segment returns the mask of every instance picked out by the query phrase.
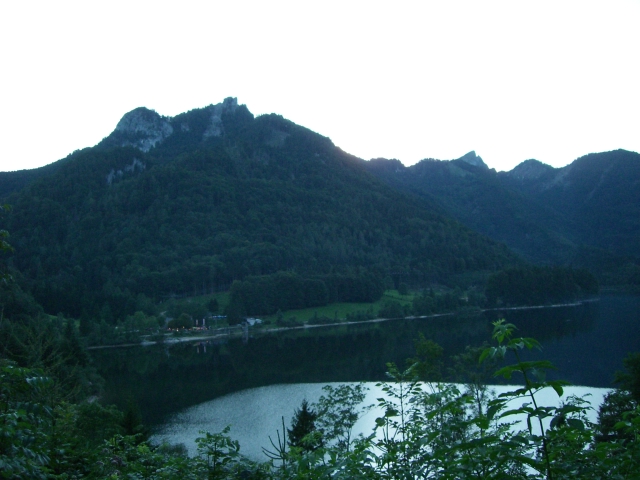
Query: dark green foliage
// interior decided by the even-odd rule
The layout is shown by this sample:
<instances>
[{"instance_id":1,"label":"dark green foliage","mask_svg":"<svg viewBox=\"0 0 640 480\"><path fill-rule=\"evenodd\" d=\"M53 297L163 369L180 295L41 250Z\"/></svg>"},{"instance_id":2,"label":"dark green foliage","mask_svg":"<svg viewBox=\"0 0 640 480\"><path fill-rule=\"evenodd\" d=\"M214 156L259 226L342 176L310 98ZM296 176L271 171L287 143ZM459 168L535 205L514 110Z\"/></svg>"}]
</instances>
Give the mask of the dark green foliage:
<instances>
[{"instance_id":1,"label":"dark green foliage","mask_svg":"<svg viewBox=\"0 0 640 480\"><path fill-rule=\"evenodd\" d=\"M212 298L207 304L208 309L211 314L215 314L219 311L219 306L218 302L216 298Z\"/></svg>"},{"instance_id":2,"label":"dark green foliage","mask_svg":"<svg viewBox=\"0 0 640 480\"><path fill-rule=\"evenodd\" d=\"M632 441L633 438L628 431L620 428L620 423L625 421L624 417L626 413L637 409L640 404L640 353L628 354L624 360L625 372L616 372L615 378L620 388L612 391L611 393L607 394L599 410L596 440L600 442L624 442Z\"/></svg>"},{"instance_id":3,"label":"dark green foliage","mask_svg":"<svg viewBox=\"0 0 640 480\"><path fill-rule=\"evenodd\" d=\"M51 382L42 372L18 367L15 363L0 359L0 455L1 475L5 478L46 478L46 466L50 460L47 444L47 428L51 414L51 406L48 400L48 392Z\"/></svg>"},{"instance_id":4,"label":"dark green foliage","mask_svg":"<svg viewBox=\"0 0 640 480\"><path fill-rule=\"evenodd\" d=\"M143 424L140 409L137 403L130 397L127 402L127 407L123 415L121 425L122 425L123 433L128 436L135 436L140 441L148 439L150 432Z\"/></svg>"},{"instance_id":5,"label":"dark green foliage","mask_svg":"<svg viewBox=\"0 0 640 480\"><path fill-rule=\"evenodd\" d=\"M9 233L6 230L2 229L0 231L0 255L2 255L13 251L13 248L8 242ZM5 284L11 280L11 276L6 270L6 266L3 260L0 264L0 283ZM7 205L0 205L0 219L4 213L10 211L10 207Z\"/></svg>"},{"instance_id":6,"label":"dark green foliage","mask_svg":"<svg viewBox=\"0 0 640 480\"><path fill-rule=\"evenodd\" d=\"M229 427L226 427L221 433L213 434L206 432L201 432L204 436L196 440L198 445L198 451L206 460L208 478L224 478L231 473L234 463L239 457L239 451L240 447L237 441L233 441L226 435L229 431Z\"/></svg>"},{"instance_id":7,"label":"dark green foliage","mask_svg":"<svg viewBox=\"0 0 640 480\"><path fill-rule=\"evenodd\" d=\"M624 360L625 372L620 372L616 374L616 380L620 385L621 388L629 392L636 402L640 402L640 352L628 354Z\"/></svg>"},{"instance_id":8,"label":"dark green foliage","mask_svg":"<svg viewBox=\"0 0 640 480\"><path fill-rule=\"evenodd\" d=\"M347 314L346 319L349 322L360 322L374 319L376 316L374 313L372 308L365 310L359 310L355 312L351 312Z\"/></svg>"},{"instance_id":9,"label":"dark green foliage","mask_svg":"<svg viewBox=\"0 0 640 480\"><path fill-rule=\"evenodd\" d=\"M407 310L399 302L391 300L386 300L381 307L378 313L378 317L383 318L403 318L408 315Z\"/></svg>"},{"instance_id":10,"label":"dark green foliage","mask_svg":"<svg viewBox=\"0 0 640 480\"><path fill-rule=\"evenodd\" d=\"M243 303L238 301L231 301L225 310L225 314L229 325L237 325L241 323L247 314Z\"/></svg>"},{"instance_id":11,"label":"dark green foliage","mask_svg":"<svg viewBox=\"0 0 640 480\"><path fill-rule=\"evenodd\" d=\"M321 445L320 432L317 431L315 423L318 416L315 410L311 407L305 398L301 404L300 408L295 410L291 423L291 428L287 428L288 438L288 446L295 447L308 451L315 450ZM312 435L316 433L319 435Z\"/></svg>"},{"instance_id":12,"label":"dark green foliage","mask_svg":"<svg viewBox=\"0 0 640 480\"><path fill-rule=\"evenodd\" d=\"M62 430L77 442L77 447L90 447L95 448L115 435L123 433L124 414L114 406L104 406L97 402L84 402L79 404L62 404L58 406L56 412L58 416L57 427Z\"/></svg>"},{"instance_id":13,"label":"dark green foliage","mask_svg":"<svg viewBox=\"0 0 640 480\"><path fill-rule=\"evenodd\" d=\"M431 340L425 338L420 331L418 339L414 341L415 346L416 356L407 360L408 365L412 368L412 373L416 379L424 381L438 381L442 379L442 362L443 348Z\"/></svg>"},{"instance_id":14,"label":"dark green foliage","mask_svg":"<svg viewBox=\"0 0 640 480\"><path fill-rule=\"evenodd\" d=\"M0 356L15 361L22 367L42 369L49 376L55 380L52 388L59 397L68 400L79 400L90 394L95 394L99 388L100 382L89 362L86 352L81 344L76 327L71 320L66 320L62 317L52 319L44 316L14 318L12 319L4 318L0 324Z\"/></svg>"},{"instance_id":15,"label":"dark green foliage","mask_svg":"<svg viewBox=\"0 0 640 480\"><path fill-rule=\"evenodd\" d=\"M585 270L562 267L514 267L493 274L488 278L485 294L489 305L543 305L552 303L578 299L597 294L599 288L598 283L594 276Z\"/></svg>"},{"instance_id":16,"label":"dark green foliage","mask_svg":"<svg viewBox=\"0 0 640 480\"><path fill-rule=\"evenodd\" d=\"M35 300L31 294L21 286L26 283L20 273L12 270L5 281L0 283L0 309L6 318L11 318L17 321L31 317L37 317L43 313L42 308Z\"/></svg>"},{"instance_id":17,"label":"dark green foliage","mask_svg":"<svg viewBox=\"0 0 640 480\"><path fill-rule=\"evenodd\" d=\"M181 313L178 317L173 319L168 322L168 327L174 329L179 329L190 328L194 326L194 322L191 317L191 316L186 313Z\"/></svg>"},{"instance_id":18,"label":"dark green foliage","mask_svg":"<svg viewBox=\"0 0 640 480\"><path fill-rule=\"evenodd\" d=\"M628 433L622 429L616 428L616 425L623 420L623 413L632 411L638 406L638 402L632 396L627 389L616 389L606 395L603 402L598 411L598 416L597 433L594 439L598 442L606 442L632 440Z\"/></svg>"},{"instance_id":19,"label":"dark green foliage","mask_svg":"<svg viewBox=\"0 0 640 480\"><path fill-rule=\"evenodd\" d=\"M200 319L205 317L207 313L207 306L200 302L191 299L187 300L170 300L169 302L165 302L164 305L166 308L166 314L171 317L176 318L185 313L193 319Z\"/></svg>"},{"instance_id":20,"label":"dark green foliage","mask_svg":"<svg viewBox=\"0 0 640 480\"><path fill-rule=\"evenodd\" d=\"M249 277L242 281L233 282L230 292L230 302L227 308L227 315L231 312L241 311L243 315L267 315L282 311L321 306L337 302L372 302L380 298L383 292L381 280L370 274L352 275L327 275L307 278L291 272L280 272L276 274L257 277Z\"/></svg>"},{"instance_id":21,"label":"dark green foliage","mask_svg":"<svg viewBox=\"0 0 640 480\"><path fill-rule=\"evenodd\" d=\"M258 277L250 277L241 282L235 282L232 286L230 294L230 305L242 304L247 315L273 314L280 310L287 310L326 305L328 301L328 291L326 285L320 280L304 278L292 273L281 272L275 275Z\"/></svg>"},{"instance_id":22,"label":"dark green foliage","mask_svg":"<svg viewBox=\"0 0 640 480\"><path fill-rule=\"evenodd\" d=\"M447 291L437 294L430 290L423 291L421 295L414 297L412 305L412 314L418 316L431 314L435 313L450 312L469 307L480 307L485 305L485 298L471 290L464 293L457 288L452 291Z\"/></svg>"}]
</instances>

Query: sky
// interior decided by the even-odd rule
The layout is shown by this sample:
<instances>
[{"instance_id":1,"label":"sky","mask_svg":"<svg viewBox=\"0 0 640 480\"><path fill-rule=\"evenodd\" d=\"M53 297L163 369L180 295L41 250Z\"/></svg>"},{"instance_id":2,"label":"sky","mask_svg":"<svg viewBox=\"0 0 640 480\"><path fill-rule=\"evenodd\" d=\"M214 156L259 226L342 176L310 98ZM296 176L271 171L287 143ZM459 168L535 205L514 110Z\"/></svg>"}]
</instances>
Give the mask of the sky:
<instances>
[{"instance_id":1,"label":"sky","mask_svg":"<svg viewBox=\"0 0 640 480\"><path fill-rule=\"evenodd\" d=\"M34 168L57 161L77 149L93 146L112 132L122 115L142 105L168 117L235 97L255 115L275 113L326 136L345 151L362 158L396 158L409 166L424 158L455 159L474 149L492 169L509 170L530 157L559 168L588 153L620 149L640 151L640 0L434 1L241 1L45 1L1 2L0 7L0 171Z\"/></svg>"}]
</instances>

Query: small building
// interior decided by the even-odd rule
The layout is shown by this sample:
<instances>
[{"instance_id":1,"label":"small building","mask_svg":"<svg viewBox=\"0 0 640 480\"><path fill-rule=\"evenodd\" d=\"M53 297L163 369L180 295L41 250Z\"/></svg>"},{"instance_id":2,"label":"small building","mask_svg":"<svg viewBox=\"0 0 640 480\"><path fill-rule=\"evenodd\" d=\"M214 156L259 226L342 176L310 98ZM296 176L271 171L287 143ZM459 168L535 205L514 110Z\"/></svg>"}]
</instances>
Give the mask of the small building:
<instances>
[{"instance_id":1,"label":"small building","mask_svg":"<svg viewBox=\"0 0 640 480\"><path fill-rule=\"evenodd\" d=\"M251 326L252 326L263 323L262 322L262 320L257 318L246 318L245 320L248 325Z\"/></svg>"}]
</instances>

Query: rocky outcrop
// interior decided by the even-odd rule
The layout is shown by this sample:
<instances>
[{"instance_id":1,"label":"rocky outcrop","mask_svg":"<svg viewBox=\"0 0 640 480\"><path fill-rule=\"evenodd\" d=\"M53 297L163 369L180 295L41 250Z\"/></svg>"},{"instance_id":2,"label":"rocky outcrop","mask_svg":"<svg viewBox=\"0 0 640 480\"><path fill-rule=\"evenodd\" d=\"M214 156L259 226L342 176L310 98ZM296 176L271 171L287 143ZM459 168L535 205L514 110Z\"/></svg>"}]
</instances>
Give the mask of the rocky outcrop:
<instances>
[{"instance_id":1,"label":"rocky outcrop","mask_svg":"<svg viewBox=\"0 0 640 480\"><path fill-rule=\"evenodd\" d=\"M124 115L116 127L115 131L123 134L123 140L120 146L133 146L144 152L148 151L173 133L173 128L169 119L161 116L154 111L143 107L140 107Z\"/></svg>"},{"instance_id":2,"label":"rocky outcrop","mask_svg":"<svg viewBox=\"0 0 640 480\"><path fill-rule=\"evenodd\" d=\"M146 165L138 159L134 158L131 164L125 165L124 168L116 170L117 169L112 169L109 173L106 178L106 184L111 185L116 181L121 180L125 174L130 173L134 173L137 171L143 171L146 169Z\"/></svg>"},{"instance_id":3,"label":"rocky outcrop","mask_svg":"<svg viewBox=\"0 0 640 480\"><path fill-rule=\"evenodd\" d=\"M142 107L133 110L124 115L111 135L102 141L102 146L106 147L121 146L132 146L144 152L160 145L169 137L175 134L180 135L188 134L189 132L196 133L195 138L205 142L208 138L224 136L225 132L223 117L229 114L235 114L239 106L236 98L228 97L223 102L173 117L165 117L152 110ZM209 117L202 122L202 113ZM189 141L194 142L193 134Z\"/></svg>"},{"instance_id":4,"label":"rocky outcrop","mask_svg":"<svg viewBox=\"0 0 640 480\"><path fill-rule=\"evenodd\" d=\"M484 162L480 156L476 155L476 151L472 151L456 160L463 161L474 166L486 169L488 169L488 167Z\"/></svg>"},{"instance_id":5,"label":"rocky outcrop","mask_svg":"<svg viewBox=\"0 0 640 480\"><path fill-rule=\"evenodd\" d=\"M218 137L224 134L224 128L222 120L222 115L230 113L235 113L238 107L237 98L228 97L221 103L207 107L206 107L211 113L209 125L203 134L203 139L206 139L210 137Z\"/></svg>"}]
</instances>

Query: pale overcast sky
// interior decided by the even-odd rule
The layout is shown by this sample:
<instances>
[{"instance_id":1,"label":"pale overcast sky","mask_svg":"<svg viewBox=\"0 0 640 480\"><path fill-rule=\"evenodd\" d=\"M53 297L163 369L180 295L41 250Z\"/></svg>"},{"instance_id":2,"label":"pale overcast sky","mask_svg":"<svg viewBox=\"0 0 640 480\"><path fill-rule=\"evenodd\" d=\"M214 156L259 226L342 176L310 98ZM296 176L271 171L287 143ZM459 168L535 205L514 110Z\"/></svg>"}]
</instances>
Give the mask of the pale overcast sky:
<instances>
[{"instance_id":1,"label":"pale overcast sky","mask_svg":"<svg viewBox=\"0 0 640 480\"><path fill-rule=\"evenodd\" d=\"M234 97L256 115L274 112L330 138L343 150L366 159L377 157L396 158L409 165L425 158L453 159L474 149L492 169L508 170L527 158L535 158L558 168L587 153L622 148L640 152L640 0L518 1L295 1L69 1L5 1L0 4L0 171L34 168L59 160L75 150L94 145L111 132L124 113L143 105L167 117Z\"/></svg>"}]
</instances>

